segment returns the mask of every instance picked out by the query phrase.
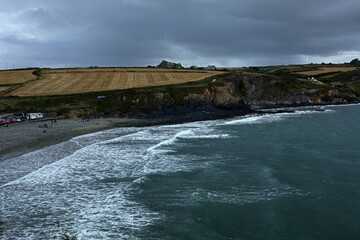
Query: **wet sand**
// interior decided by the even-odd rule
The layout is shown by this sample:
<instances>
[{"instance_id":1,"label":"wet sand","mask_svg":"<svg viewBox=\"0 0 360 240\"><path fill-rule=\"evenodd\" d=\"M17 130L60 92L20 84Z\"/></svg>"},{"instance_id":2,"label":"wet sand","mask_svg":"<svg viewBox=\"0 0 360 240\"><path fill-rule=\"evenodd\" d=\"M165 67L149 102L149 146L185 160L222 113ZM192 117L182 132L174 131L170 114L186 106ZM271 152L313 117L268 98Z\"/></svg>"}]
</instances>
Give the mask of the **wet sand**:
<instances>
[{"instance_id":1,"label":"wet sand","mask_svg":"<svg viewBox=\"0 0 360 240\"><path fill-rule=\"evenodd\" d=\"M0 161L19 156L29 152L33 151L55 144L65 141L77 136L113 128L120 127L139 126L152 124L156 124L159 120L154 119L150 120L142 119L118 118L100 118L98 119L91 119L85 122L80 119L63 119L59 120L55 123L50 120L34 121L29 120L24 122L9 124L9 127L0 126ZM45 123L48 127L44 127Z\"/></svg>"},{"instance_id":2,"label":"wet sand","mask_svg":"<svg viewBox=\"0 0 360 240\"><path fill-rule=\"evenodd\" d=\"M39 120L31 120L10 124L9 127L0 126L0 161L20 156L27 153L52 145L66 141L74 137L82 135L119 127L145 126L167 124L176 124L188 122L219 119L242 115L246 114L247 112L216 111L212 113L205 112L201 112L190 114L174 114L150 116L140 118L111 117L91 119L85 122L80 119L58 119L56 123L52 123L51 119ZM49 127L43 128L44 123Z\"/></svg>"}]
</instances>

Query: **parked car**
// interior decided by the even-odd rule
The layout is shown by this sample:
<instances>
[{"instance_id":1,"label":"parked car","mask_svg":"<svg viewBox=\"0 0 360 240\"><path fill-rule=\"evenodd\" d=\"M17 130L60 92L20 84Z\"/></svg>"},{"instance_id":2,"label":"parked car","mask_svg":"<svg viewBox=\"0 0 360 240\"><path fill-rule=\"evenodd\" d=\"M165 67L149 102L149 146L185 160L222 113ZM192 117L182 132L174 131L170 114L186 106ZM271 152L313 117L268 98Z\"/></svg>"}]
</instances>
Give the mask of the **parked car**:
<instances>
[{"instance_id":1,"label":"parked car","mask_svg":"<svg viewBox=\"0 0 360 240\"><path fill-rule=\"evenodd\" d=\"M17 122L21 122L22 120L22 118L17 116L16 117L12 117L9 119L11 123Z\"/></svg>"}]
</instances>

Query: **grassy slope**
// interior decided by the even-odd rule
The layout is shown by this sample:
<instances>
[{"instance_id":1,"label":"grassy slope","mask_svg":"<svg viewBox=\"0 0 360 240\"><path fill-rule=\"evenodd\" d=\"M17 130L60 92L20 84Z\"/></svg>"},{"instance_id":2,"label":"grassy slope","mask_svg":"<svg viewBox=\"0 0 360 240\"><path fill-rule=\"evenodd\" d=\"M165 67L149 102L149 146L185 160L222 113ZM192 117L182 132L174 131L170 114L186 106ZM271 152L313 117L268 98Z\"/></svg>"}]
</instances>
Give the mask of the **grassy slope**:
<instances>
[{"instance_id":1,"label":"grassy slope","mask_svg":"<svg viewBox=\"0 0 360 240\"><path fill-rule=\"evenodd\" d=\"M302 89L315 89L322 90L325 92L332 89L331 82L341 82L346 84L347 88L339 89L341 91L348 92L352 92L359 97L360 95L359 81L351 81L353 76L359 76L360 81L360 67L353 71L354 67L347 64L309 64L307 65L274 66L260 67L250 67L245 71L257 74L261 74L271 76L275 76L282 79L282 80L272 85L271 91L275 96L284 93L290 93L301 92ZM327 70L323 72L313 76L321 82L317 84L315 84L306 79L310 76L301 74L301 72L312 71L316 71L324 68ZM338 71L338 68L344 68L344 67L349 69L349 71Z\"/></svg>"}]
</instances>

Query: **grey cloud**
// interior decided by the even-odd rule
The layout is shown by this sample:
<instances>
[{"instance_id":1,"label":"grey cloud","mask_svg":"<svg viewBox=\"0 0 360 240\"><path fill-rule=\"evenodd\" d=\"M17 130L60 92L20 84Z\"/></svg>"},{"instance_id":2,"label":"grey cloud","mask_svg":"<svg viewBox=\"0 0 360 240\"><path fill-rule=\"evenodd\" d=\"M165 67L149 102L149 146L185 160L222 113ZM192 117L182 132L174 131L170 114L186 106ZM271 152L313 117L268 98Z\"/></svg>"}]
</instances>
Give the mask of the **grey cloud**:
<instances>
[{"instance_id":1,"label":"grey cloud","mask_svg":"<svg viewBox=\"0 0 360 240\"><path fill-rule=\"evenodd\" d=\"M24 29L26 36L32 32L37 39L17 38L14 32L2 33L0 28L0 42L4 49L0 54L0 61L23 61L23 65L38 64L44 66L83 65L144 66L150 64L157 64L162 58L181 62L187 65L213 63L222 65L235 64L255 65L296 63L303 61L303 56L317 57L320 61L324 58L350 51L360 52L360 14L360 2L353 0L342 1L328 0L313 1L279 0L227 0L223 1L207 0L192 0L176 1L158 0L146 1L142 0L102 1L88 0L66 1L32 1L32 5L22 1L12 1L8 0L0 12L0 16L15 14L8 25ZM28 34L25 29L31 29Z\"/></svg>"}]
</instances>

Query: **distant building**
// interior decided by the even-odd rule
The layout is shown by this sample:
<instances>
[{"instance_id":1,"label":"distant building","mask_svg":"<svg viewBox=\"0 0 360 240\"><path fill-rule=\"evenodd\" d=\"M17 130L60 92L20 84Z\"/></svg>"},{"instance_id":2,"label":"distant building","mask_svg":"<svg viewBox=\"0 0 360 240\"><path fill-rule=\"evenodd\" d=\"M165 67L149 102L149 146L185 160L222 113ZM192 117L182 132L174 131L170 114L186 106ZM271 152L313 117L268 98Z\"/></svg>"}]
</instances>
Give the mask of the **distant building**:
<instances>
[{"instance_id":1,"label":"distant building","mask_svg":"<svg viewBox=\"0 0 360 240\"><path fill-rule=\"evenodd\" d=\"M307 79L313 82L317 82L318 80L313 77L310 77Z\"/></svg>"},{"instance_id":2,"label":"distant building","mask_svg":"<svg viewBox=\"0 0 360 240\"><path fill-rule=\"evenodd\" d=\"M215 65L210 65L206 67L206 70L215 71L216 69Z\"/></svg>"},{"instance_id":3,"label":"distant building","mask_svg":"<svg viewBox=\"0 0 360 240\"><path fill-rule=\"evenodd\" d=\"M336 82L331 82L332 87L344 87L344 83Z\"/></svg>"},{"instance_id":4,"label":"distant building","mask_svg":"<svg viewBox=\"0 0 360 240\"><path fill-rule=\"evenodd\" d=\"M167 62L169 61L162 60L162 61L158 66L157 64L157 68L175 69L180 69L184 67L179 63Z\"/></svg>"}]
</instances>

